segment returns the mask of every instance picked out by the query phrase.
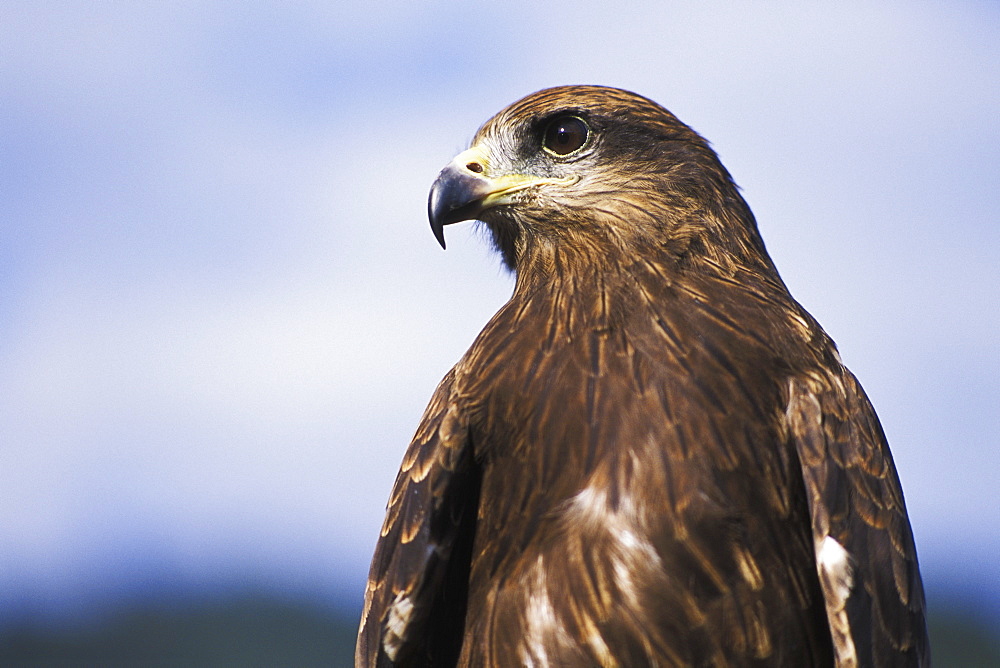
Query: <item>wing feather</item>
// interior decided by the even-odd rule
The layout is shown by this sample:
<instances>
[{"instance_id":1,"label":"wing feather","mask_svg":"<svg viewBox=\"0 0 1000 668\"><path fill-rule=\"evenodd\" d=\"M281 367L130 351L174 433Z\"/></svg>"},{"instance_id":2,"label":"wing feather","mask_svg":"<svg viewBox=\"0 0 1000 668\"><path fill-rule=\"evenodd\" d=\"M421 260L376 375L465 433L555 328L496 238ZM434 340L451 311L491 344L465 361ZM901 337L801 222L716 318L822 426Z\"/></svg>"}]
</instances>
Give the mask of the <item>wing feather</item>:
<instances>
[{"instance_id":1,"label":"wing feather","mask_svg":"<svg viewBox=\"0 0 1000 668\"><path fill-rule=\"evenodd\" d=\"M440 383L405 455L392 491L380 537L372 561L356 649L356 666L388 666L408 660L433 664L454 662L460 647L468 573L468 564L478 499L478 475L473 459L465 419L453 391L455 373L453 369Z\"/></svg>"},{"instance_id":2,"label":"wing feather","mask_svg":"<svg viewBox=\"0 0 1000 668\"><path fill-rule=\"evenodd\" d=\"M819 572L839 666L928 666L930 660L926 630L924 596L918 568L916 551L893 461L876 414L855 377L842 366L838 369L801 375L791 379L787 414L789 430L799 454L809 502ZM845 562L841 564L831 540L845 552Z\"/></svg>"}]
</instances>

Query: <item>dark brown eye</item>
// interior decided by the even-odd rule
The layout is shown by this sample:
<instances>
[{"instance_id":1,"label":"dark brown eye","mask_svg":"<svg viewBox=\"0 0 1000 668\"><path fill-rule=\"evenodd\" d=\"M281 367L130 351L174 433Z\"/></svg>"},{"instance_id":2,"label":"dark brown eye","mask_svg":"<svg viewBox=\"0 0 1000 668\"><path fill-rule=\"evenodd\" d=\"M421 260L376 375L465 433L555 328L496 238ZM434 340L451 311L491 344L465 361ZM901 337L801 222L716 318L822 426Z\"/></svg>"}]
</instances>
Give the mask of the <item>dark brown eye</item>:
<instances>
[{"instance_id":1,"label":"dark brown eye","mask_svg":"<svg viewBox=\"0 0 1000 668\"><path fill-rule=\"evenodd\" d=\"M587 141L589 134L589 128L583 120L574 116L563 116L553 120L545 130L543 141L543 147L551 153L561 156L567 155L581 148Z\"/></svg>"}]
</instances>

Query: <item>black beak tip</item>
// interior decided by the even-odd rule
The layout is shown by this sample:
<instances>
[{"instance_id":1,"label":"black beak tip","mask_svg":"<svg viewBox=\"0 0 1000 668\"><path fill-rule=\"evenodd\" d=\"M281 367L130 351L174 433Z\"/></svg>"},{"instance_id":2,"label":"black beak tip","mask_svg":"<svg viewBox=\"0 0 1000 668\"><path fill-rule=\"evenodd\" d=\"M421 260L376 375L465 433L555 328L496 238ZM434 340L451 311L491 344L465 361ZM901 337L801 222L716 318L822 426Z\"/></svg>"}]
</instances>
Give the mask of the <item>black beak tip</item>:
<instances>
[{"instance_id":1,"label":"black beak tip","mask_svg":"<svg viewBox=\"0 0 1000 668\"><path fill-rule=\"evenodd\" d=\"M444 227L432 218L431 223L431 228L434 235L440 245L442 249L446 250L446 243L444 235Z\"/></svg>"},{"instance_id":2,"label":"black beak tip","mask_svg":"<svg viewBox=\"0 0 1000 668\"><path fill-rule=\"evenodd\" d=\"M445 211L442 211L442 204L440 194L441 189L436 181L429 194L428 209L428 216L433 234L443 249L447 249L444 235L445 217Z\"/></svg>"}]
</instances>

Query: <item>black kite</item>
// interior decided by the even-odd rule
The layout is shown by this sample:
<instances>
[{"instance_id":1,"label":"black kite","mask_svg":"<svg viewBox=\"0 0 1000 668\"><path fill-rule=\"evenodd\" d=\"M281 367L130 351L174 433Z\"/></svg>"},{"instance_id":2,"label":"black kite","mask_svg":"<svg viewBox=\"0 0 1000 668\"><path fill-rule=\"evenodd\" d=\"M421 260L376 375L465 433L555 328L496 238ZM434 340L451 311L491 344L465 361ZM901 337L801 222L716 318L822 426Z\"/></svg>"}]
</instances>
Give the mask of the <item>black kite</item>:
<instances>
[{"instance_id":1,"label":"black kite","mask_svg":"<svg viewBox=\"0 0 1000 668\"><path fill-rule=\"evenodd\" d=\"M514 293L438 387L402 462L371 568L355 659L360 666L418 665L507 666L916 666L929 664L923 591L902 492L881 427L865 394L818 323L790 296L766 251L752 213L708 143L659 105L629 91L575 85L540 91L508 107L483 126L469 148L444 169L430 192L431 226L443 246L443 226L472 218L485 223L507 265L517 273Z\"/></svg>"}]
</instances>

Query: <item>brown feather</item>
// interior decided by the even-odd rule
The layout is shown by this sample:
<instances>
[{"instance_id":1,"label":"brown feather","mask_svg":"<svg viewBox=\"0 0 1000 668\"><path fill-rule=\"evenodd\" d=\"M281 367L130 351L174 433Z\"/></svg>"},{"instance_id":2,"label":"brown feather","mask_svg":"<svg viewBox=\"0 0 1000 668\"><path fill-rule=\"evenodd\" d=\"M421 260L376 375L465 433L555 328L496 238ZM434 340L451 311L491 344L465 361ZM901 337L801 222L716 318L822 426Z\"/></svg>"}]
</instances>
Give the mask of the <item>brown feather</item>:
<instances>
[{"instance_id":1,"label":"brown feather","mask_svg":"<svg viewBox=\"0 0 1000 668\"><path fill-rule=\"evenodd\" d=\"M538 92L510 106L484 125L472 142L490 157L475 173L491 178L518 173L549 180L479 214L517 278L514 293L438 388L402 461L372 565L357 647L357 665L598 666L760 665L927 665L928 657L921 581L899 483L875 413L820 326L790 297L765 250L751 212L708 144L659 105L629 92L597 87L564 87ZM545 124L562 113L584 119L592 133L580 153L560 159L541 150Z\"/></svg>"}]
</instances>

